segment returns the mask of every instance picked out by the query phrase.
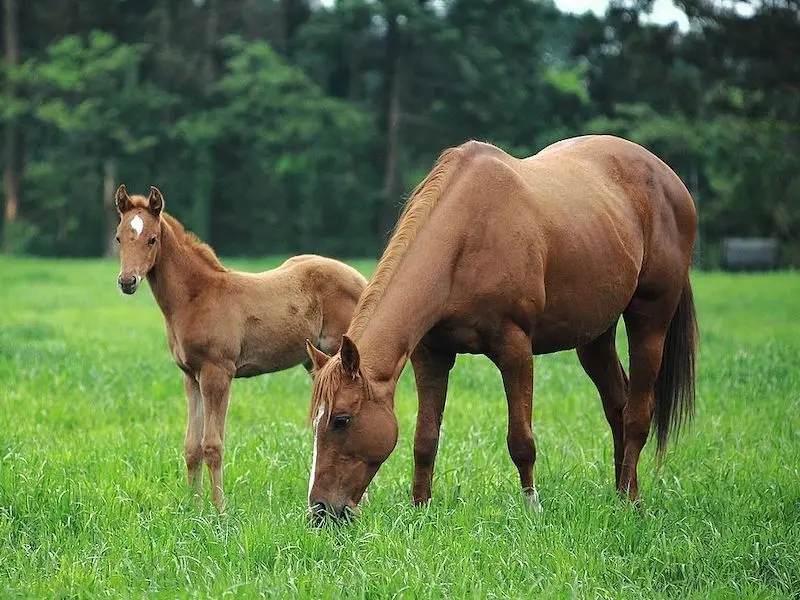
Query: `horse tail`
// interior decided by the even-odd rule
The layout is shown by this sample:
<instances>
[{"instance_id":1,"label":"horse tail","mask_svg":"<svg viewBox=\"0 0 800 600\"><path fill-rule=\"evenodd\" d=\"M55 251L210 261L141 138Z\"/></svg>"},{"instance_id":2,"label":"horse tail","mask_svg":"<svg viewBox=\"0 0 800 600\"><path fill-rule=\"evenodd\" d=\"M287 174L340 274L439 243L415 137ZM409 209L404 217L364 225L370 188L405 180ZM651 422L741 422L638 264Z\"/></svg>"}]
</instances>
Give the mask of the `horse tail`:
<instances>
[{"instance_id":1,"label":"horse tail","mask_svg":"<svg viewBox=\"0 0 800 600\"><path fill-rule=\"evenodd\" d=\"M696 358L698 339L698 328L691 284L687 276L678 306L667 331L660 371L654 386L655 403L654 426L657 442L657 452L659 460L663 459L669 437L672 432L678 433L683 425L691 421L694 415Z\"/></svg>"}]
</instances>

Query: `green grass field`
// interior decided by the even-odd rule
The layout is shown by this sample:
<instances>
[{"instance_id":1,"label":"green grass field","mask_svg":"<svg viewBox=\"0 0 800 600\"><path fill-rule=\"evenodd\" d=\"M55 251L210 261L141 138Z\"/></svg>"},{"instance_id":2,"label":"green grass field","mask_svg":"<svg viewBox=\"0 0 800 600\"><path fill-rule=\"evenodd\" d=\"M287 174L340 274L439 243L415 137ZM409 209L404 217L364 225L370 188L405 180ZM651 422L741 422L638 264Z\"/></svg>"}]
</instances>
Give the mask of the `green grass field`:
<instances>
[{"instance_id":1,"label":"green grass field","mask_svg":"<svg viewBox=\"0 0 800 600\"><path fill-rule=\"evenodd\" d=\"M398 447L370 486L371 503L352 527L319 531L308 528L305 507L313 435L305 422L311 382L302 368L234 383L228 420L225 461L228 515L218 516L209 501L198 511L187 492L182 453L185 411L180 374L169 357L160 314L145 284L134 297L123 297L115 287L117 264L103 261L51 261L2 258L0 262L0 597L192 596L417 597L612 598L800 597L800 273L745 276L693 274L702 334L696 423L669 451L664 467L656 473L653 448L649 444L640 463L641 512L620 501L612 488L611 436L594 389L571 352L536 359L535 433L538 445L537 480L545 512L539 515L526 510L505 444L506 408L499 375L485 357L460 357L452 378L431 505L426 511L409 506L416 400L409 368L404 375L396 399L401 431ZM234 263L241 268L261 269L276 261ZM373 263L358 264L368 273Z\"/></svg>"}]
</instances>

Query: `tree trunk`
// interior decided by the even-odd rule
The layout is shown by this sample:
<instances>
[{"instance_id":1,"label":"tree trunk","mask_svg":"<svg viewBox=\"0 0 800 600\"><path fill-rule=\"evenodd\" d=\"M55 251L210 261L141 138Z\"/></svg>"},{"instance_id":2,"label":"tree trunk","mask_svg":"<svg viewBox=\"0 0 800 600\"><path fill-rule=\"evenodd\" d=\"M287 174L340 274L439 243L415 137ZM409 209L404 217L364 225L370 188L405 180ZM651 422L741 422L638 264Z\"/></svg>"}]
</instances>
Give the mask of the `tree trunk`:
<instances>
[{"instance_id":1,"label":"tree trunk","mask_svg":"<svg viewBox=\"0 0 800 600\"><path fill-rule=\"evenodd\" d=\"M105 233L106 244L105 257L115 257L118 253L118 245L115 239L115 234L118 220L115 202L115 192L117 184L117 164L115 159L111 158L107 158L104 162L103 166L104 170L103 187L103 206L106 224Z\"/></svg>"},{"instance_id":2,"label":"tree trunk","mask_svg":"<svg viewBox=\"0 0 800 600\"><path fill-rule=\"evenodd\" d=\"M19 205L19 177L20 173L19 138L19 133L16 121L12 119L5 123L3 165L3 183L5 200L4 211L3 250L9 253L12 249L10 231L18 215ZM19 64L19 52L17 22L17 7L16 0L3 0L5 49L5 58L8 68L14 70ZM8 83L8 98L13 100L15 93L14 85L10 77Z\"/></svg>"},{"instance_id":3,"label":"tree trunk","mask_svg":"<svg viewBox=\"0 0 800 600\"><path fill-rule=\"evenodd\" d=\"M380 235L385 237L390 234L397 216L397 205L399 190L398 162L400 138L402 53L400 24L398 20L398 15L392 14L388 21L386 44L386 57L384 77L385 111L385 158L383 186L384 205L379 219Z\"/></svg>"},{"instance_id":4,"label":"tree trunk","mask_svg":"<svg viewBox=\"0 0 800 600\"><path fill-rule=\"evenodd\" d=\"M219 19L219 0L207 0L207 5L205 40L204 83L205 93L209 94L216 78L215 52L218 39Z\"/></svg>"},{"instance_id":5,"label":"tree trunk","mask_svg":"<svg viewBox=\"0 0 800 600\"><path fill-rule=\"evenodd\" d=\"M307 0L280 0L279 7L283 23L282 34L283 50L286 57L291 61L294 59L295 51L295 43L298 29L310 18L311 9Z\"/></svg>"},{"instance_id":6,"label":"tree trunk","mask_svg":"<svg viewBox=\"0 0 800 600\"><path fill-rule=\"evenodd\" d=\"M194 202L193 201L191 225L194 233L202 239L208 241L210 228L212 199L215 165L213 147L213 142L203 142L196 147L196 155L195 166L196 170ZM219 33L219 0L208 0L207 5L205 40L205 55L203 76L204 96L208 107L217 75L215 54Z\"/></svg>"}]
</instances>

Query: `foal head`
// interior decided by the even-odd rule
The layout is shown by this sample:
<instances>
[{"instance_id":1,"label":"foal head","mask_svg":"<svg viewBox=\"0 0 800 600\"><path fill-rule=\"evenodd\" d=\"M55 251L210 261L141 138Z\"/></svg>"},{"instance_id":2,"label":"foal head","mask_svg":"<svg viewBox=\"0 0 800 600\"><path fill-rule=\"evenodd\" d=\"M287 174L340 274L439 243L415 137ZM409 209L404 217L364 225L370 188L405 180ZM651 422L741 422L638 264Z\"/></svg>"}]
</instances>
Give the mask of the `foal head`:
<instances>
[{"instance_id":1,"label":"foal head","mask_svg":"<svg viewBox=\"0 0 800 600\"><path fill-rule=\"evenodd\" d=\"M116 239L120 246L120 259L121 269L117 283L124 294L133 294L141 281L152 268L156 260L161 232L161 215L164 205L164 200L160 191L152 186L148 197L136 196L130 197L124 185L120 185L115 196L116 204L120 217L120 222L117 228Z\"/></svg>"},{"instance_id":2,"label":"foal head","mask_svg":"<svg viewBox=\"0 0 800 600\"><path fill-rule=\"evenodd\" d=\"M370 382L360 367L359 354L355 344L345 335L337 355L330 357L307 343L307 349L314 367L314 379L311 412L314 431L314 449L309 484L308 502L312 523L322 527L328 517L335 520L352 515L374 475L395 447L398 434L397 422L392 407L390 390L384 390L384 386Z\"/></svg>"}]
</instances>

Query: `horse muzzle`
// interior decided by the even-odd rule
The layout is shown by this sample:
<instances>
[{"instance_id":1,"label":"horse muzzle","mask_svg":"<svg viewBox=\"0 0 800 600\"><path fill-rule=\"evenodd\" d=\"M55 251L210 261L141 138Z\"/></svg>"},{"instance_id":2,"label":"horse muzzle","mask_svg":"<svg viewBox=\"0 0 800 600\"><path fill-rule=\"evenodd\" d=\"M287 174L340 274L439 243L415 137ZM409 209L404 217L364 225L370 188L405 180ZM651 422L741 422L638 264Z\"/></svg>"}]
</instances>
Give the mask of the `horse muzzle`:
<instances>
[{"instance_id":1,"label":"horse muzzle","mask_svg":"<svg viewBox=\"0 0 800 600\"><path fill-rule=\"evenodd\" d=\"M141 279L138 275L132 275L125 277L121 274L118 277L118 284L122 292L128 295L134 294L137 289Z\"/></svg>"},{"instance_id":2,"label":"horse muzzle","mask_svg":"<svg viewBox=\"0 0 800 600\"><path fill-rule=\"evenodd\" d=\"M323 528L329 524L351 524L357 515L357 511L347 505L337 506L320 501L310 504L308 511L309 520L311 525L316 528Z\"/></svg>"}]
</instances>

